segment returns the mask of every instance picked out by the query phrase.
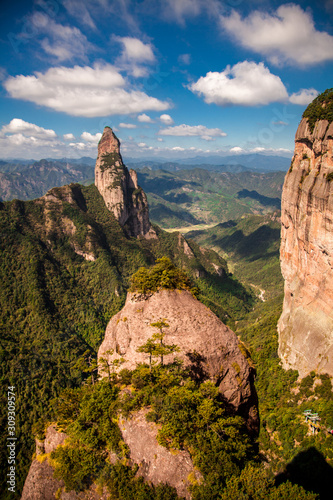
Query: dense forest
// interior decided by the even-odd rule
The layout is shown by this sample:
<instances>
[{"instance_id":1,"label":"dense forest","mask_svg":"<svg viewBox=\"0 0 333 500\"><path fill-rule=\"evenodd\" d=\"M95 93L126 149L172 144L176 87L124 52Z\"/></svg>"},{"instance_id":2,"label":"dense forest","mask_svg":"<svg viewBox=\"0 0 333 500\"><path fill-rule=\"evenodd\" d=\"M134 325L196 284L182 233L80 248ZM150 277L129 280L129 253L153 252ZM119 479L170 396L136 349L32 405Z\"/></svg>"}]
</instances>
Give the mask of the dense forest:
<instances>
[{"instance_id":1,"label":"dense forest","mask_svg":"<svg viewBox=\"0 0 333 500\"><path fill-rule=\"evenodd\" d=\"M25 202L16 200L0 204L1 300L1 378L3 387L16 386L18 454L18 490L22 488L34 448L32 425L42 416L48 417L51 400L59 395L62 389L79 387L89 374L78 367L78 360L83 357L95 359L97 350L104 336L105 328L110 318L123 306L131 276L139 267L153 265L156 259L166 256L188 272L194 285L200 280L200 299L213 308L214 312L225 319L236 319L249 311L255 299L254 295L228 273L226 262L213 251L202 252L197 244L191 243L190 255L186 255L183 241L179 234L168 234L156 227L158 240L127 239L118 223L106 208L95 186L83 187L73 186L53 189L51 202L44 199ZM1 423L6 428L7 411L6 389L1 396ZM5 440L7 435L2 434L1 451L1 466L4 471L7 464ZM93 254L93 260L86 260L81 253ZM222 271L224 280L217 274L214 265ZM2 484L1 491L6 492Z\"/></svg>"},{"instance_id":2,"label":"dense forest","mask_svg":"<svg viewBox=\"0 0 333 500\"><path fill-rule=\"evenodd\" d=\"M73 185L52 190L52 196L29 202L14 201L0 204L1 260L1 378L3 387L14 386L16 392L18 452L17 499L22 488L34 451L34 436L42 437L47 422L55 422L70 435L70 441L50 457L57 477L63 478L67 487L81 490L93 482L107 486L113 499L177 499L175 491L168 486L151 487L135 477L135 470L127 462L128 450L122 445L115 419L119 410L126 414L143 407L150 406L149 419L162 425L158 440L163 446L190 449L193 461L204 478L204 483L193 481L192 490L193 498L202 500L283 498L290 499L328 499L333 469L332 435L327 432L333 425L333 401L330 378L313 373L299 382L297 372L283 370L279 365L276 325L281 310L282 292L278 266L276 222L250 219L223 226L204 236L221 255L210 249L204 249L190 239L186 245L179 233L167 233L155 227L159 239L128 239L115 219L107 210L95 186L83 187ZM258 440L249 436L240 417L228 413L213 384L196 380L180 365L140 365L132 372L125 370L96 384L96 354L109 320L123 306L127 290L131 288L152 292L161 287L178 287L190 290L239 335L250 354L257 373L256 382L261 423ZM266 302L261 301L250 282L265 260L265 253L272 280ZM310 407L321 415L320 432L312 435L302 413ZM112 465L106 459L105 449L113 449L122 461ZM1 469L8 467L4 433L1 444ZM6 427L6 390L2 391L1 422ZM131 398L119 398L120 388L131 386ZM224 258L231 253L236 272L232 275ZM1 484L2 498L13 498ZM243 247L251 248L252 240L252 256L245 257ZM256 285L264 288L268 284L260 279Z\"/></svg>"}]
</instances>

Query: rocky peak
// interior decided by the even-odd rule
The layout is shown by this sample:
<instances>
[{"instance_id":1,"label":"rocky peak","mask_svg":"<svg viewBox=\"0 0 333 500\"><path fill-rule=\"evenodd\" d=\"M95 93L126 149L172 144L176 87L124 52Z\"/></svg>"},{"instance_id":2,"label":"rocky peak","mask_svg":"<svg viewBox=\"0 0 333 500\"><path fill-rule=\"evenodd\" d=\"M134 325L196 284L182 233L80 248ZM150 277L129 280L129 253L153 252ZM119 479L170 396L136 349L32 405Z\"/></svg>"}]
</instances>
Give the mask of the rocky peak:
<instances>
[{"instance_id":1,"label":"rocky peak","mask_svg":"<svg viewBox=\"0 0 333 500\"><path fill-rule=\"evenodd\" d=\"M282 196L282 213L281 248L280 253L282 274L285 280L285 289L283 311L278 325L279 335L279 354L285 367L297 369L302 377L312 371L333 374L333 210L333 91L329 90L317 97L306 109L295 136L295 150L290 169L285 178Z\"/></svg>"},{"instance_id":2,"label":"rocky peak","mask_svg":"<svg viewBox=\"0 0 333 500\"><path fill-rule=\"evenodd\" d=\"M256 404L256 397L253 381L254 371L251 367L245 351L234 332L225 325L205 306L201 302L194 298L190 292L185 290L170 290L164 289L152 294L149 298L133 293L128 293L125 305L121 311L112 317L107 327L104 340L99 349L98 358L104 358L110 362L119 358L124 358L125 362L120 368L134 369L138 363L148 362L146 355L136 350L154 334L151 323L164 319L168 324L166 339L168 344L176 344L180 350L175 354L170 354L164 357L165 364L173 361L175 356L183 361L185 366L190 368L194 376L203 380L210 379L216 384L227 403L246 418L249 428L257 431L258 423ZM108 376L101 371L101 376Z\"/></svg>"},{"instance_id":3,"label":"rocky peak","mask_svg":"<svg viewBox=\"0 0 333 500\"><path fill-rule=\"evenodd\" d=\"M130 173L124 164L120 152L120 143L110 127L105 127L104 131L98 146L98 154L95 167L95 184L103 198L108 209L113 213L120 224L128 235L135 237L143 236L147 238L154 238L156 235L150 224L148 204L146 196L142 189L138 185L136 172L131 169Z\"/></svg>"},{"instance_id":4,"label":"rocky peak","mask_svg":"<svg viewBox=\"0 0 333 500\"><path fill-rule=\"evenodd\" d=\"M106 126L103 133L98 145L98 156L99 156L103 155L101 154L116 153L120 155L120 142L118 138L117 138L110 127Z\"/></svg>"}]
</instances>

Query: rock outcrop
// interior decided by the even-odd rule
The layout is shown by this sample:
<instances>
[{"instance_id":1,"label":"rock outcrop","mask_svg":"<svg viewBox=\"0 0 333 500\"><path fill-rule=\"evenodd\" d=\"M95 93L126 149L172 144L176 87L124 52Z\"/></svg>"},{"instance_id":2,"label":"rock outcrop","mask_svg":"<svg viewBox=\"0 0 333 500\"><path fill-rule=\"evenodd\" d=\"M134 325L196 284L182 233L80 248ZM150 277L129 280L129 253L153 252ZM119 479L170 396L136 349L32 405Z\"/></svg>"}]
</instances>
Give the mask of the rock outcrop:
<instances>
[{"instance_id":1,"label":"rock outcrop","mask_svg":"<svg viewBox=\"0 0 333 500\"><path fill-rule=\"evenodd\" d=\"M63 444L68 436L65 433L57 431L52 424L47 428L44 442L36 439L36 458L32 461L27 478L26 478L22 493L21 500L53 500L57 498L60 500L107 500L109 496L106 491L98 493L95 483L87 490L82 492L66 491L64 481L54 478L54 469L49 463L48 458L51 452Z\"/></svg>"},{"instance_id":2,"label":"rock outcrop","mask_svg":"<svg viewBox=\"0 0 333 500\"><path fill-rule=\"evenodd\" d=\"M36 458L32 461L27 478L26 479L22 493L21 500L53 500L57 491L64 486L64 482L54 478L53 475L54 470L48 462L46 458L41 458L44 454L49 453L56 449L59 445L63 444L67 436L66 434L57 431L53 426L49 426L46 432L46 436L44 441L36 440Z\"/></svg>"},{"instance_id":3,"label":"rock outcrop","mask_svg":"<svg viewBox=\"0 0 333 500\"><path fill-rule=\"evenodd\" d=\"M110 127L105 127L102 137L98 145L98 154L95 169L95 184L103 198L108 209L113 213L120 224L125 230L129 236L137 237L142 236L153 239L156 235L150 224L148 204L144 191L138 186L136 173L133 169L129 171L124 164L120 152L120 143Z\"/></svg>"},{"instance_id":4,"label":"rock outcrop","mask_svg":"<svg viewBox=\"0 0 333 500\"><path fill-rule=\"evenodd\" d=\"M333 375L333 202L333 123L325 119L319 119L313 123L313 116L303 118L296 133L295 142L295 150L290 169L285 178L282 197L281 267L285 283L283 311L278 324L279 338L279 354L285 368L297 369L302 377L313 371ZM324 111L328 103L317 98L317 103Z\"/></svg>"},{"instance_id":5,"label":"rock outcrop","mask_svg":"<svg viewBox=\"0 0 333 500\"><path fill-rule=\"evenodd\" d=\"M104 340L99 349L98 356L110 361L122 357L126 360L122 368L134 369L139 362L148 362L147 355L137 352L138 347L144 344L156 331L150 324L164 318L170 326L165 329L165 339L167 344L176 344L181 350L175 354L170 354L164 358L164 363L172 362L175 356L183 360L185 366L190 366L194 376L203 379L211 379L218 387L226 402L247 419L248 425L253 430L257 430L258 422L255 390L253 384L254 371L249 364L244 351L236 335L225 325L205 306L193 297L190 292L183 290L162 290L146 298L129 292L125 305L121 311L112 317L107 327ZM113 349L113 356L106 352ZM106 372L100 374L106 377Z\"/></svg>"},{"instance_id":6,"label":"rock outcrop","mask_svg":"<svg viewBox=\"0 0 333 500\"><path fill-rule=\"evenodd\" d=\"M166 448L158 444L157 440L158 426L152 422L147 422L146 418L147 410L143 409L134 414L130 419L119 418L119 425L123 438L130 450L130 459L135 463L139 465L137 475L156 486L160 484L167 484L176 489L178 495L182 498L191 499L188 489L191 483L188 478L192 476L194 480L199 482L203 479L201 474L194 469L193 463L189 452L185 450L176 450L170 451Z\"/></svg>"},{"instance_id":7,"label":"rock outcrop","mask_svg":"<svg viewBox=\"0 0 333 500\"><path fill-rule=\"evenodd\" d=\"M158 425L146 420L147 409L143 409L132 414L130 418L119 417L119 426L123 439L130 451L128 465L139 465L136 476L142 476L144 480L154 485L167 484L175 488L180 497L190 500L189 486L195 481L200 483L203 479L201 473L195 469L189 452L185 450L176 450L170 451L166 448L159 445L157 441ZM64 433L56 430L51 424L47 429L44 441L36 439L36 457L32 462L23 489L21 500L53 500L57 498L61 500L106 500L110 497L107 488L98 488L94 483L87 489L80 492L66 491L64 481L54 478L54 469L49 462L49 456L57 447L63 445L68 436ZM116 454L108 449L111 463L116 463L120 459Z\"/></svg>"}]
</instances>

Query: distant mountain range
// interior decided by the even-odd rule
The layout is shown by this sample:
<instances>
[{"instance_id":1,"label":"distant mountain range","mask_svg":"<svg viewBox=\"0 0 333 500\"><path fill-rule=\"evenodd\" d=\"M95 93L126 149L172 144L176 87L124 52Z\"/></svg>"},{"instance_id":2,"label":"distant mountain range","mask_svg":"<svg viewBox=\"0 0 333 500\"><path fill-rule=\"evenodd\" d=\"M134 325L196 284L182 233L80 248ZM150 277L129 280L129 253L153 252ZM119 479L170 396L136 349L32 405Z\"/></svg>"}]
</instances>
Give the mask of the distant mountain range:
<instances>
[{"instance_id":1,"label":"distant mountain range","mask_svg":"<svg viewBox=\"0 0 333 500\"><path fill-rule=\"evenodd\" d=\"M53 159L49 158L38 161L13 159L9 160L0 160L0 201L8 201L14 199L28 200L42 196L53 187L59 187L73 182L77 183L86 184L93 182L94 174L95 159L88 157L83 157L79 159ZM279 156L268 156L257 154L247 154L249 155L197 157L172 161L165 159L161 161L145 159L141 160L130 158L124 158L126 166L140 172L159 172L163 171L172 173L197 169L208 172L237 174L254 172L261 173L285 172L289 168L290 159ZM241 185L243 189L251 188L245 182Z\"/></svg>"},{"instance_id":2,"label":"distant mountain range","mask_svg":"<svg viewBox=\"0 0 333 500\"><path fill-rule=\"evenodd\" d=\"M46 159L30 164L16 160L10 162L0 161L0 201L8 201L16 198L22 200L27 200L37 198L44 195L47 191L53 187L58 187L75 182L85 183L93 180L94 174L94 169L90 164L71 161L71 164L65 160L44 160Z\"/></svg>"},{"instance_id":3,"label":"distant mountain range","mask_svg":"<svg viewBox=\"0 0 333 500\"><path fill-rule=\"evenodd\" d=\"M141 169L147 167L153 170L161 169L169 171L173 171L189 169L196 167L223 172L231 172L236 173L247 170L261 172L287 171L290 165L291 158L274 155L268 156L260 154L240 154L242 155L218 156L210 156L206 157L198 156L192 158L177 160L173 162L166 160L140 160L132 158L125 158L124 161L130 167L136 169Z\"/></svg>"}]
</instances>

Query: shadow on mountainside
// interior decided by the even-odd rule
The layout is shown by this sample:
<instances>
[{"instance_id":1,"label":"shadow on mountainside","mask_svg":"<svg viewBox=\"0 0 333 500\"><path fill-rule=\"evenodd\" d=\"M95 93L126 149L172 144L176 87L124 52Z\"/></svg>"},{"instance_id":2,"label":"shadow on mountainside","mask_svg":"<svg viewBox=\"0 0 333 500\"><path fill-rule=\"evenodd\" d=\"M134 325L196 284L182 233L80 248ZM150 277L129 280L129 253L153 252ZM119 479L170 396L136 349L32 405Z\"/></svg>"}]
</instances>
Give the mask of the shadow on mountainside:
<instances>
[{"instance_id":1,"label":"shadow on mountainside","mask_svg":"<svg viewBox=\"0 0 333 500\"><path fill-rule=\"evenodd\" d=\"M280 474L276 477L276 483L278 485L288 480L294 484L298 484L308 491L311 491L320 495L319 496L320 500L328 500L332 499L333 485L333 469L326 461L324 456L315 447L311 447L306 450L299 453L286 467L285 471Z\"/></svg>"},{"instance_id":2,"label":"shadow on mountainside","mask_svg":"<svg viewBox=\"0 0 333 500\"><path fill-rule=\"evenodd\" d=\"M237 193L238 198L251 198L255 200L260 202L263 206L271 206L280 209L281 207L281 200L278 198L267 197L258 193L258 192L254 190L250 191L246 189L243 189Z\"/></svg>"},{"instance_id":3,"label":"shadow on mountainside","mask_svg":"<svg viewBox=\"0 0 333 500\"><path fill-rule=\"evenodd\" d=\"M217 246L226 251L234 254L238 254L240 257L245 258L249 261L255 260L268 255L268 250L273 243L278 244L280 237L280 230L278 229L272 228L267 225L263 225L248 235L244 235L243 230L237 230L230 235L225 236L219 239L214 239L214 245ZM275 254L278 255L279 251L277 247Z\"/></svg>"}]
</instances>

